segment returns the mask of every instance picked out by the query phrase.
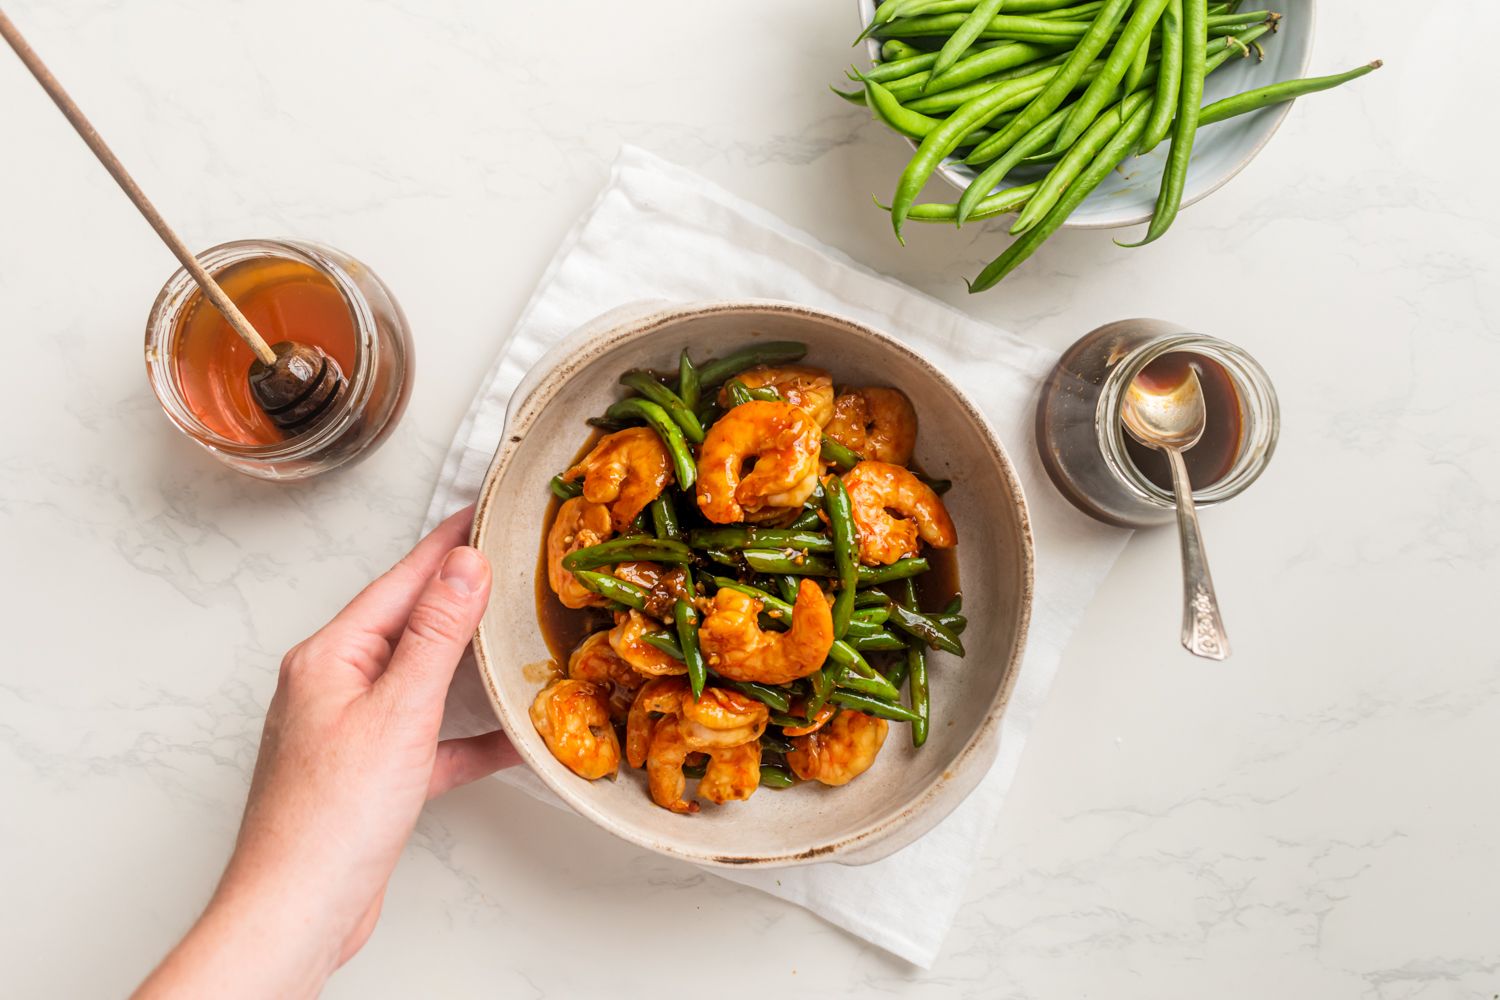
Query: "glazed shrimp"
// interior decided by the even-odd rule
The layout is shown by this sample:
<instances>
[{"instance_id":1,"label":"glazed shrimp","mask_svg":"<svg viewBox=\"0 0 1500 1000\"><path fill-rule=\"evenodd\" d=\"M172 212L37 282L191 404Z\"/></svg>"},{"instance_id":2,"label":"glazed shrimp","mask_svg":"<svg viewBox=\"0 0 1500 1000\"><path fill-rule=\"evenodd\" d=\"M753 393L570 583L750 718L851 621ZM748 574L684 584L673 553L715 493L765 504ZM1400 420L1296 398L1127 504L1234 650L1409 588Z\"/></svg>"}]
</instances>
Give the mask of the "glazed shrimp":
<instances>
[{"instance_id":1,"label":"glazed shrimp","mask_svg":"<svg viewBox=\"0 0 1500 1000\"><path fill-rule=\"evenodd\" d=\"M794 749L786 755L787 764L799 778L834 786L845 784L866 771L874 762L886 737L888 724L882 719L851 710L843 710L838 713L829 724L809 734L792 738Z\"/></svg>"},{"instance_id":2,"label":"glazed shrimp","mask_svg":"<svg viewBox=\"0 0 1500 1000\"><path fill-rule=\"evenodd\" d=\"M831 611L821 589L810 580L802 579L795 602L791 628L785 632L763 632L757 621L763 602L727 587L716 592L713 609L700 626L700 645L710 667L717 673L734 681L785 684L815 672L824 663L834 638Z\"/></svg>"},{"instance_id":3,"label":"glazed shrimp","mask_svg":"<svg viewBox=\"0 0 1500 1000\"><path fill-rule=\"evenodd\" d=\"M549 584L565 607L573 609L607 605L610 601L584 587L573 574L562 566L562 559L572 552L608 540L614 533L608 508L579 496L565 501L558 510L547 537L547 567Z\"/></svg>"},{"instance_id":4,"label":"glazed shrimp","mask_svg":"<svg viewBox=\"0 0 1500 1000\"><path fill-rule=\"evenodd\" d=\"M609 642L615 653L628 664L641 673L652 676L674 675L686 673L686 665L641 638L647 631L655 631L661 627L637 610L632 609L625 613L616 613L616 626L608 632Z\"/></svg>"},{"instance_id":5,"label":"glazed shrimp","mask_svg":"<svg viewBox=\"0 0 1500 1000\"><path fill-rule=\"evenodd\" d=\"M903 466L912 459L917 432L917 415L908 397L900 390L883 387L868 387L844 391L834 402L831 419L824 428L828 436L866 458Z\"/></svg>"},{"instance_id":6,"label":"glazed shrimp","mask_svg":"<svg viewBox=\"0 0 1500 1000\"><path fill-rule=\"evenodd\" d=\"M650 739L646 763L648 786L652 799L659 805L679 814L696 813L699 809L698 804L684 799L686 781L682 769L690 750L681 735L678 717L668 715L657 724Z\"/></svg>"},{"instance_id":7,"label":"glazed shrimp","mask_svg":"<svg viewBox=\"0 0 1500 1000\"><path fill-rule=\"evenodd\" d=\"M636 693L649 679L638 672L616 654L608 642L608 631L599 631L588 636L569 656L568 673L571 678L592 683L609 694L608 701L611 717L616 722L623 721Z\"/></svg>"},{"instance_id":8,"label":"glazed shrimp","mask_svg":"<svg viewBox=\"0 0 1500 1000\"><path fill-rule=\"evenodd\" d=\"M868 565L890 564L918 553L918 539L935 548L950 548L957 544L956 528L940 497L910 471L899 466L875 461L863 461L842 478L850 497L852 515L857 529L861 561Z\"/></svg>"},{"instance_id":9,"label":"glazed shrimp","mask_svg":"<svg viewBox=\"0 0 1500 1000\"><path fill-rule=\"evenodd\" d=\"M767 508L799 507L815 489L819 469L820 433L817 423L802 410L786 402L752 401L735 407L712 425L700 450L696 490L698 506L711 522L730 525ZM741 476L748 462L754 467Z\"/></svg>"},{"instance_id":10,"label":"glazed shrimp","mask_svg":"<svg viewBox=\"0 0 1500 1000\"><path fill-rule=\"evenodd\" d=\"M627 721L626 738L626 758L632 767L642 767L646 761L653 733L658 720L652 716L676 716L684 698L690 697L691 689L687 681L680 677L662 677L650 681L640 689L631 705Z\"/></svg>"},{"instance_id":11,"label":"glazed shrimp","mask_svg":"<svg viewBox=\"0 0 1500 1000\"><path fill-rule=\"evenodd\" d=\"M600 688L586 681L563 679L540 691L530 709L530 716L537 730L556 759L580 776L590 780L617 774L621 750L610 717L606 696Z\"/></svg>"},{"instance_id":12,"label":"glazed shrimp","mask_svg":"<svg viewBox=\"0 0 1500 1000\"><path fill-rule=\"evenodd\" d=\"M699 698L683 698L680 709L682 736L691 749L702 751L712 751L735 747L758 740L768 725L769 711L763 703L731 690L720 688L705 688Z\"/></svg>"},{"instance_id":13,"label":"glazed shrimp","mask_svg":"<svg viewBox=\"0 0 1500 1000\"><path fill-rule=\"evenodd\" d=\"M760 777L761 748L757 740L736 746L708 751L709 763L698 788L698 795L720 806L729 801L747 800L759 787Z\"/></svg>"},{"instance_id":14,"label":"glazed shrimp","mask_svg":"<svg viewBox=\"0 0 1500 1000\"><path fill-rule=\"evenodd\" d=\"M828 424L834 413L834 390L831 376L826 371L806 366L793 365L780 367L758 366L749 369L734 377L750 389L768 386L776 389L781 399L803 410L822 428ZM728 405L728 389L720 390L719 400L721 405Z\"/></svg>"},{"instance_id":15,"label":"glazed shrimp","mask_svg":"<svg viewBox=\"0 0 1500 1000\"><path fill-rule=\"evenodd\" d=\"M632 427L604 436L580 462L562 474L564 479L573 480L583 476L583 497L590 502L609 505L615 532L624 531L648 504L657 498L673 477L669 453L657 433L646 427Z\"/></svg>"}]
</instances>

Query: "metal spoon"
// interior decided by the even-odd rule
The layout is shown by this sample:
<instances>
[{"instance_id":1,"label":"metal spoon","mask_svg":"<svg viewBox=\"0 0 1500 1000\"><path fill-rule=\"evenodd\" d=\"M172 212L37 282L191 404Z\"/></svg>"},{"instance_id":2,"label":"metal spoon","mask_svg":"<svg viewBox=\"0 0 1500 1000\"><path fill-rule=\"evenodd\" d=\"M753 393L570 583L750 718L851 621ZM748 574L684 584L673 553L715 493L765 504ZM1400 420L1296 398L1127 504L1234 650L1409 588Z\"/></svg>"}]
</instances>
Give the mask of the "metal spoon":
<instances>
[{"instance_id":1,"label":"metal spoon","mask_svg":"<svg viewBox=\"0 0 1500 1000\"><path fill-rule=\"evenodd\" d=\"M1126 430L1143 445L1165 452L1170 467L1181 545L1184 582L1184 599L1181 641L1185 649L1198 656L1218 660L1226 659L1231 653L1208 566L1183 452L1198 444L1206 427L1206 405L1197 372L1190 364L1162 366L1162 358L1136 377L1127 389L1121 416Z\"/></svg>"}]
</instances>

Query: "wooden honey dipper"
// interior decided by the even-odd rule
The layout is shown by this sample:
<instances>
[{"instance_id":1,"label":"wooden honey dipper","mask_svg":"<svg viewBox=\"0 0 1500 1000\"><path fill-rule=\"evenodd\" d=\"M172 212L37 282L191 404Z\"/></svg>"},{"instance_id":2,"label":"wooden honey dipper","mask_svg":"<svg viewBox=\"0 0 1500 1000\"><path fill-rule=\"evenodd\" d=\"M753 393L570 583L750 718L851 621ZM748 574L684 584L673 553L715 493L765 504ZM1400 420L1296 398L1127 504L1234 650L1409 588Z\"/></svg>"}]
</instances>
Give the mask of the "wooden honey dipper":
<instances>
[{"instance_id":1,"label":"wooden honey dipper","mask_svg":"<svg viewBox=\"0 0 1500 1000\"><path fill-rule=\"evenodd\" d=\"M246 374L253 398L276 426L291 436L306 429L348 392L348 383L337 361L319 347L286 340L270 346L164 220L75 103L1 10L0 32L72 126L187 271L207 299L257 356Z\"/></svg>"}]
</instances>

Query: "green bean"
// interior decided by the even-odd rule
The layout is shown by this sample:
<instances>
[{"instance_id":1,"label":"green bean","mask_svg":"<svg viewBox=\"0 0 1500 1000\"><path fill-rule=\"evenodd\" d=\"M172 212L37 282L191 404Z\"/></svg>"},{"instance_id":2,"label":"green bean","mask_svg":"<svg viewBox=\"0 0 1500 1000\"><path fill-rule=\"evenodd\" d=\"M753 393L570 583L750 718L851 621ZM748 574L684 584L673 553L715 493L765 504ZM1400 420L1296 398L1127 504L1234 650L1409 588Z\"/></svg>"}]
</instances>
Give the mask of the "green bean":
<instances>
[{"instance_id":1,"label":"green bean","mask_svg":"<svg viewBox=\"0 0 1500 1000\"><path fill-rule=\"evenodd\" d=\"M642 370L631 370L620 377L620 383L634 390L642 396L661 407L678 426L683 436L694 444L703 442L704 431L696 416L678 395L658 380L652 373Z\"/></svg>"},{"instance_id":2,"label":"green bean","mask_svg":"<svg viewBox=\"0 0 1500 1000\"><path fill-rule=\"evenodd\" d=\"M825 434L822 438L820 456L823 460L831 463L840 472L847 472L863 460L862 456L833 439Z\"/></svg>"},{"instance_id":3,"label":"green bean","mask_svg":"<svg viewBox=\"0 0 1500 1000\"><path fill-rule=\"evenodd\" d=\"M915 644L907 650L907 671L910 688L911 711L918 717L911 724L911 735L914 748L919 748L924 744L928 736L930 721L930 689L926 650L919 644Z\"/></svg>"},{"instance_id":4,"label":"green bean","mask_svg":"<svg viewBox=\"0 0 1500 1000\"><path fill-rule=\"evenodd\" d=\"M970 101L987 94L1001 83L1008 82L1023 77L1007 76L1001 80L997 74L996 78L983 80L947 91L935 93L930 96L911 98L904 98L897 91L892 90L893 95L906 102L905 107L912 112L928 115L943 115L948 114ZM1039 71L1033 69L1022 76L1028 76ZM975 142L981 141L972 138L972 133L965 138Z\"/></svg>"},{"instance_id":5,"label":"green bean","mask_svg":"<svg viewBox=\"0 0 1500 1000\"><path fill-rule=\"evenodd\" d=\"M1149 108L1137 111L1115 135L1095 159L1072 184L1045 218L1015 241L968 285L971 294L990 288L1032 254L1035 249L1063 224L1067 217L1128 155L1144 129Z\"/></svg>"},{"instance_id":6,"label":"green bean","mask_svg":"<svg viewBox=\"0 0 1500 1000\"><path fill-rule=\"evenodd\" d=\"M573 551L563 558L562 567L570 571L585 570L626 561L646 561L679 564L687 564L693 560L693 552L683 542L636 536L624 536Z\"/></svg>"},{"instance_id":7,"label":"green bean","mask_svg":"<svg viewBox=\"0 0 1500 1000\"><path fill-rule=\"evenodd\" d=\"M951 630L916 611L897 603L892 605L890 623L934 648L941 649L961 657L965 655L964 648L960 640Z\"/></svg>"},{"instance_id":8,"label":"green bean","mask_svg":"<svg viewBox=\"0 0 1500 1000\"><path fill-rule=\"evenodd\" d=\"M706 773L708 762L705 760L692 763L685 763L682 767L682 773L684 777L691 779L700 779L704 777Z\"/></svg>"},{"instance_id":9,"label":"green bean","mask_svg":"<svg viewBox=\"0 0 1500 1000\"><path fill-rule=\"evenodd\" d=\"M874 634L869 635L851 636L848 640L855 649L864 652L906 650L907 642L895 634L879 628Z\"/></svg>"},{"instance_id":10,"label":"green bean","mask_svg":"<svg viewBox=\"0 0 1500 1000\"><path fill-rule=\"evenodd\" d=\"M895 592L895 603L906 609L914 611L919 611L917 589L913 578L909 577L896 581ZM891 601L886 604L886 609L889 613Z\"/></svg>"},{"instance_id":11,"label":"green bean","mask_svg":"<svg viewBox=\"0 0 1500 1000\"><path fill-rule=\"evenodd\" d=\"M941 613L946 614L957 614L962 611L963 603L963 597L961 592L954 594L945 605Z\"/></svg>"},{"instance_id":12,"label":"green bean","mask_svg":"<svg viewBox=\"0 0 1500 1000\"><path fill-rule=\"evenodd\" d=\"M790 549L821 553L834 552L836 541L818 532L765 528L750 526L729 526L695 529L688 534L688 544L693 548L717 548L727 550L750 548L761 548L781 550Z\"/></svg>"},{"instance_id":13,"label":"green bean","mask_svg":"<svg viewBox=\"0 0 1500 1000\"><path fill-rule=\"evenodd\" d=\"M722 687L730 689L762 702L772 709L779 712L788 712L790 705L790 700L786 692L778 687L751 682L732 681L717 676L714 682L716 687Z\"/></svg>"},{"instance_id":14,"label":"green bean","mask_svg":"<svg viewBox=\"0 0 1500 1000\"><path fill-rule=\"evenodd\" d=\"M696 411L700 401L700 384L698 372L691 359L687 349L682 349L679 358L679 370L677 388L677 393L684 404L691 410Z\"/></svg>"},{"instance_id":15,"label":"green bean","mask_svg":"<svg viewBox=\"0 0 1500 1000\"><path fill-rule=\"evenodd\" d=\"M931 568L928 560L924 557L910 557L886 566L873 567L861 566L859 570L859 580L861 586L877 585L925 573Z\"/></svg>"},{"instance_id":16,"label":"green bean","mask_svg":"<svg viewBox=\"0 0 1500 1000\"><path fill-rule=\"evenodd\" d=\"M1015 236L1033 227L1056 203L1067 187L1087 166L1134 112L1149 102L1151 94L1145 90L1132 94L1123 101L1099 115L1082 135L1074 140L1061 160L1045 177L1040 188L1017 218L1010 231Z\"/></svg>"},{"instance_id":17,"label":"green bean","mask_svg":"<svg viewBox=\"0 0 1500 1000\"><path fill-rule=\"evenodd\" d=\"M924 53L919 55L903 59L880 62L866 70L853 70L846 74L848 78L857 82L868 80L884 83L904 78L913 74L929 70L937 57L937 53Z\"/></svg>"},{"instance_id":18,"label":"green bean","mask_svg":"<svg viewBox=\"0 0 1500 1000\"><path fill-rule=\"evenodd\" d=\"M775 578L776 586L782 599L790 603L795 601L800 585L796 577L782 575Z\"/></svg>"},{"instance_id":19,"label":"green bean","mask_svg":"<svg viewBox=\"0 0 1500 1000\"><path fill-rule=\"evenodd\" d=\"M848 652L858 658L858 663L863 665L863 669L852 665L844 664L837 673L835 690L843 690L852 691L875 698L893 701L899 699L899 692L884 675L873 669L856 649L849 645Z\"/></svg>"},{"instance_id":20,"label":"green bean","mask_svg":"<svg viewBox=\"0 0 1500 1000\"><path fill-rule=\"evenodd\" d=\"M922 720L919 713L893 702L846 691L835 691L829 700L841 706L870 715L894 721L900 721L914 724Z\"/></svg>"},{"instance_id":21,"label":"green bean","mask_svg":"<svg viewBox=\"0 0 1500 1000\"><path fill-rule=\"evenodd\" d=\"M648 506L656 538L666 540L681 540L683 535L671 494L665 491Z\"/></svg>"},{"instance_id":22,"label":"green bean","mask_svg":"<svg viewBox=\"0 0 1500 1000\"><path fill-rule=\"evenodd\" d=\"M861 592L856 598L856 608L862 609L875 607L884 608L890 603L890 598L881 591L872 589Z\"/></svg>"},{"instance_id":23,"label":"green bean","mask_svg":"<svg viewBox=\"0 0 1500 1000\"><path fill-rule=\"evenodd\" d=\"M1119 93L1127 95L1132 93L1142 85L1147 63L1152 51L1152 37L1156 32L1156 27L1160 20L1166 5L1166 0L1164 0L1160 8L1156 11L1146 32L1146 37L1136 50L1135 56L1124 76Z\"/></svg>"},{"instance_id":24,"label":"green bean","mask_svg":"<svg viewBox=\"0 0 1500 1000\"><path fill-rule=\"evenodd\" d=\"M855 638L871 638L877 636L884 631L882 624L861 620L851 620L845 634L852 644Z\"/></svg>"},{"instance_id":25,"label":"green bean","mask_svg":"<svg viewBox=\"0 0 1500 1000\"><path fill-rule=\"evenodd\" d=\"M1160 143L1170 129L1176 113L1178 96L1181 83L1182 55L1182 0L1169 0L1160 20L1161 38L1161 61L1158 73L1152 111L1141 142L1141 153L1148 152Z\"/></svg>"},{"instance_id":26,"label":"green bean","mask_svg":"<svg viewBox=\"0 0 1500 1000\"><path fill-rule=\"evenodd\" d=\"M822 527L822 520L817 509L807 509L788 525L788 530L797 531L805 531Z\"/></svg>"},{"instance_id":27,"label":"green bean","mask_svg":"<svg viewBox=\"0 0 1500 1000\"><path fill-rule=\"evenodd\" d=\"M874 625L882 625L889 617L889 602L880 605L858 608L851 614L851 623L858 622Z\"/></svg>"},{"instance_id":28,"label":"green bean","mask_svg":"<svg viewBox=\"0 0 1500 1000\"><path fill-rule=\"evenodd\" d=\"M830 476L825 483L824 511L828 518L832 536L832 546L838 583L838 589L832 609L834 638L842 638L849 626L858 584L858 540L852 514L852 504L848 493L841 480Z\"/></svg>"},{"instance_id":29,"label":"green bean","mask_svg":"<svg viewBox=\"0 0 1500 1000\"><path fill-rule=\"evenodd\" d=\"M1024 76L1026 71L1038 68L1034 63L1065 58L1065 53L1059 54L1056 47L1020 42L1005 42L993 48L972 53L941 74L919 70L905 77L881 78L879 82L892 84L891 91L900 99L902 95L902 85L915 84L919 92L931 94L949 90L981 80L994 78L996 74L1009 73Z\"/></svg>"},{"instance_id":30,"label":"green bean","mask_svg":"<svg viewBox=\"0 0 1500 1000\"><path fill-rule=\"evenodd\" d=\"M1013 144L1057 109L1081 79L1108 42L1132 0L1106 0L1105 6L1089 25L1086 34L1081 38L1068 59L1031 103L1004 129L996 140L996 155L1000 155Z\"/></svg>"},{"instance_id":31,"label":"green bean","mask_svg":"<svg viewBox=\"0 0 1500 1000\"><path fill-rule=\"evenodd\" d=\"M701 366L699 370L700 385L706 387L719 385L734 375L759 365L778 365L792 363L804 357L807 351L806 345L799 342L781 341L755 344L731 353L723 358L711 361Z\"/></svg>"},{"instance_id":32,"label":"green bean","mask_svg":"<svg viewBox=\"0 0 1500 1000\"><path fill-rule=\"evenodd\" d=\"M790 752L794 749L794 745L787 737L775 735L769 728L760 737L759 742L763 751L785 754ZM787 710L784 706L780 711L784 714ZM792 728L800 728L799 725Z\"/></svg>"},{"instance_id":33,"label":"green bean","mask_svg":"<svg viewBox=\"0 0 1500 1000\"><path fill-rule=\"evenodd\" d=\"M560 475L552 477L549 486L551 492L560 499L565 500L577 497L582 495L583 489L581 482L565 479Z\"/></svg>"},{"instance_id":34,"label":"green bean","mask_svg":"<svg viewBox=\"0 0 1500 1000\"><path fill-rule=\"evenodd\" d=\"M1055 148L1061 149L1073 146L1106 107L1112 102L1121 80L1133 61L1137 50L1148 47L1149 35L1167 0L1138 0L1135 9L1101 70L1077 102L1056 141Z\"/></svg>"},{"instance_id":35,"label":"green bean","mask_svg":"<svg viewBox=\"0 0 1500 1000\"><path fill-rule=\"evenodd\" d=\"M979 201L967 219L977 221L1009 213L1022 206L1036 190L1040 182L1033 183L999 192ZM951 203L921 203L912 205L908 217L909 221L936 223L956 222L958 215L958 205Z\"/></svg>"},{"instance_id":36,"label":"green bean","mask_svg":"<svg viewBox=\"0 0 1500 1000\"><path fill-rule=\"evenodd\" d=\"M1050 144L1071 112L1072 105L1068 104L1056 110L1008 148L1002 151L999 146L998 141L1002 133L997 131L988 139L976 145L965 158L964 162L972 166L988 162L992 165L981 175L991 187L1000 182L1006 174L1026 157ZM1016 147L1026 146L1026 152L1017 152ZM989 189L981 188L981 195ZM977 177L974 184L981 184Z\"/></svg>"},{"instance_id":37,"label":"green bean","mask_svg":"<svg viewBox=\"0 0 1500 1000\"><path fill-rule=\"evenodd\" d=\"M678 641L683 654L682 659L688 669L688 677L695 698L701 695L706 681L707 665L699 647L698 638L698 617L696 609L688 600L678 598L674 605L674 623L676 628Z\"/></svg>"},{"instance_id":38,"label":"green bean","mask_svg":"<svg viewBox=\"0 0 1500 1000\"><path fill-rule=\"evenodd\" d=\"M1087 34L1088 24L1060 19L1049 19L1003 14L992 17L979 28L982 37L1026 40L1043 39L1065 44ZM883 36L907 39L915 37L936 36L948 37L962 27L969 15L961 13L917 15L897 20L881 27L880 32Z\"/></svg>"},{"instance_id":39,"label":"green bean","mask_svg":"<svg viewBox=\"0 0 1500 1000\"><path fill-rule=\"evenodd\" d=\"M773 711L769 715L769 721L771 725L787 728L799 728L807 724L807 719L784 713Z\"/></svg>"},{"instance_id":40,"label":"green bean","mask_svg":"<svg viewBox=\"0 0 1500 1000\"><path fill-rule=\"evenodd\" d=\"M797 784L797 780L789 770L771 764L763 764L760 768L760 782L762 786L778 789L783 789L791 787Z\"/></svg>"},{"instance_id":41,"label":"green bean","mask_svg":"<svg viewBox=\"0 0 1500 1000\"><path fill-rule=\"evenodd\" d=\"M757 573L831 577L837 575L832 560L816 555L790 556L779 550L747 548L739 552L750 568Z\"/></svg>"},{"instance_id":42,"label":"green bean","mask_svg":"<svg viewBox=\"0 0 1500 1000\"><path fill-rule=\"evenodd\" d=\"M939 51L938 56L932 70L934 76L940 75L954 65L977 39L980 34L994 17L999 14L1004 0L981 0L973 11L967 15L962 23L947 40Z\"/></svg>"},{"instance_id":43,"label":"green bean","mask_svg":"<svg viewBox=\"0 0 1500 1000\"><path fill-rule=\"evenodd\" d=\"M644 610L649 593L646 589L608 574L584 570L572 572L574 576L587 589L628 607L638 610Z\"/></svg>"},{"instance_id":44,"label":"green bean","mask_svg":"<svg viewBox=\"0 0 1500 1000\"><path fill-rule=\"evenodd\" d=\"M671 459L678 486L685 491L691 489L696 479L696 463L679 426L662 407L648 400L636 397L618 401L605 411L605 419L618 420L640 419L655 430L665 445Z\"/></svg>"},{"instance_id":45,"label":"green bean","mask_svg":"<svg viewBox=\"0 0 1500 1000\"><path fill-rule=\"evenodd\" d=\"M1372 72L1383 65L1382 60L1375 60L1365 65L1343 73L1320 77L1289 80L1242 93L1210 104L1203 108L1199 118L1200 127L1212 124L1274 104L1292 100L1301 96L1329 89Z\"/></svg>"},{"instance_id":46,"label":"green bean","mask_svg":"<svg viewBox=\"0 0 1500 1000\"><path fill-rule=\"evenodd\" d=\"M904 58L909 58L923 54L922 50L896 39L886 40L882 45L882 59L889 61Z\"/></svg>"},{"instance_id":47,"label":"green bean","mask_svg":"<svg viewBox=\"0 0 1500 1000\"><path fill-rule=\"evenodd\" d=\"M837 677L843 672L843 666L828 660L820 670L816 671L807 678L811 687L811 692L805 703L805 722L810 722L823 707L835 689Z\"/></svg>"},{"instance_id":48,"label":"green bean","mask_svg":"<svg viewBox=\"0 0 1500 1000\"><path fill-rule=\"evenodd\" d=\"M1200 113L1206 71L1205 52L1207 41L1207 23L1206 0L1184 0L1183 15L1183 68L1177 110L1167 164L1156 204L1147 234L1140 242L1123 246L1141 246L1158 240L1171 226L1180 208Z\"/></svg>"},{"instance_id":49,"label":"green bean","mask_svg":"<svg viewBox=\"0 0 1500 1000\"><path fill-rule=\"evenodd\" d=\"M753 401L755 397L751 394L751 390L741 381L737 379L732 379L725 385L725 391L731 407L738 406Z\"/></svg>"},{"instance_id":50,"label":"green bean","mask_svg":"<svg viewBox=\"0 0 1500 1000\"><path fill-rule=\"evenodd\" d=\"M956 635L961 635L967 625L967 618L963 614L955 612L941 612L927 616L934 622L948 629Z\"/></svg>"},{"instance_id":51,"label":"green bean","mask_svg":"<svg viewBox=\"0 0 1500 1000\"><path fill-rule=\"evenodd\" d=\"M677 660L685 662L684 652L678 638L669 632L660 631L658 632L646 632L641 635L642 640Z\"/></svg>"},{"instance_id":52,"label":"green bean","mask_svg":"<svg viewBox=\"0 0 1500 1000\"><path fill-rule=\"evenodd\" d=\"M1075 6L1070 6L1051 11L1035 14L1038 18L1045 19L1083 20L1096 16L1103 6L1102 0L1093 0L1093 2L1079 4Z\"/></svg>"}]
</instances>

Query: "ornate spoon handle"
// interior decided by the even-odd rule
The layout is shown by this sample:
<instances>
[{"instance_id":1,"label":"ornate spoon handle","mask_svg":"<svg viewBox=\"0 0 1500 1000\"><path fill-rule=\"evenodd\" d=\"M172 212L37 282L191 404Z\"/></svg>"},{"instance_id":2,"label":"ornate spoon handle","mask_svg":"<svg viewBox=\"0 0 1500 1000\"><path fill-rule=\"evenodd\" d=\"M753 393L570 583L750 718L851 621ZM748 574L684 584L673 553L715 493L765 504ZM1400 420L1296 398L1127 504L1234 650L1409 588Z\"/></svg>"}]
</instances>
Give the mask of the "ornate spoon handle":
<instances>
[{"instance_id":1,"label":"ornate spoon handle","mask_svg":"<svg viewBox=\"0 0 1500 1000\"><path fill-rule=\"evenodd\" d=\"M1171 470L1180 538L1184 581L1184 598L1181 642L1186 649L1197 656L1218 660L1229 658L1230 650L1206 558L1202 537L1186 466L1180 450L1164 448Z\"/></svg>"}]
</instances>

